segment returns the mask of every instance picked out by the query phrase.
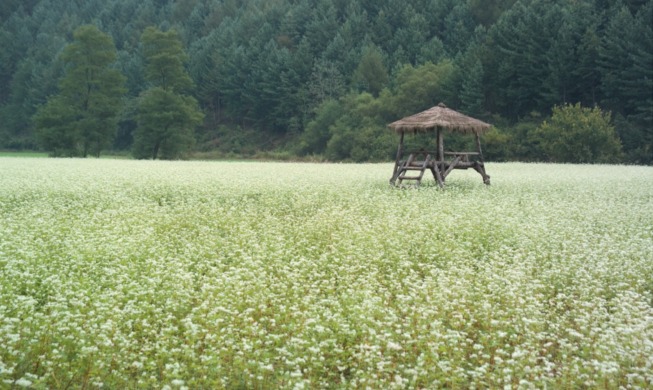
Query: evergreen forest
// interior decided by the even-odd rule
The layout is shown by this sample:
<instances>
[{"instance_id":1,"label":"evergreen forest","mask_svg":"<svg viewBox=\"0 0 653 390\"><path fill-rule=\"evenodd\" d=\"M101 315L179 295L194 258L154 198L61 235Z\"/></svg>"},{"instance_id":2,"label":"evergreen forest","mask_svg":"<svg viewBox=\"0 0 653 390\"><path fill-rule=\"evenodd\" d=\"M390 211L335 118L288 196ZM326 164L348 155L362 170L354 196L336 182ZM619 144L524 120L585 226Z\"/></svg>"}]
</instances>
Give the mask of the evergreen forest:
<instances>
[{"instance_id":1,"label":"evergreen forest","mask_svg":"<svg viewBox=\"0 0 653 390\"><path fill-rule=\"evenodd\" d=\"M104 152L128 153L136 158L236 157L316 159L334 161L389 161L395 154L397 138L386 124L441 103L495 125L482 139L487 160L653 164L653 0L3 0L0 6L0 150L44 150L55 156L98 156ZM452 137L451 148L468 142Z\"/></svg>"}]
</instances>

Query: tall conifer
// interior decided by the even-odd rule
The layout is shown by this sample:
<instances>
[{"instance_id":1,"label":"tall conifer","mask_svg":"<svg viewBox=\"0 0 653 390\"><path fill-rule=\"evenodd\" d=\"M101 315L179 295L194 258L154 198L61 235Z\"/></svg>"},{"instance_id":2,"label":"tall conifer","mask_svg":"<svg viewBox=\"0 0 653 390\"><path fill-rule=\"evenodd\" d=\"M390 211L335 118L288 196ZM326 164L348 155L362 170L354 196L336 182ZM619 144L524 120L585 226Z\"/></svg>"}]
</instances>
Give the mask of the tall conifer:
<instances>
[{"instance_id":1,"label":"tall conifer","mask_svg":"<svg viewBox=\"0 0 653 390\"><path fill-rule=\"evenodd\" d=\"M40 109L36 116L37 129L42 146L53 155L81 156L86 157L89 153L98 156L101 151L110 147L116 132L117 115L121 107L121 98L125 91L123 86L125 78L119 71L110 67L116 58L116 50L111 38L93 25L84 25L74 31L74 42L64 48L62 59L66 66L66 73L60 82L60 94L49 99L45 106Z\"/></svg>"},{"instance_id":2,"label":"tall conifer","mask_svg":"<svg viewBox=\"0 0 653 390\"><path fill-rule=\"evenodd\" d=\"M192 88L192 81L183 65L186 58L178 33L174 30L164 32L149 26L141 36L146 67L145 77L153 86L140 95L137 118L138 126L134 134L133 155L138 158L159 158L172 159L179 158L190 149L194 142L194 128L202 121L203 115L195 98L187 94Z\"/></svg>"}]
</instances>

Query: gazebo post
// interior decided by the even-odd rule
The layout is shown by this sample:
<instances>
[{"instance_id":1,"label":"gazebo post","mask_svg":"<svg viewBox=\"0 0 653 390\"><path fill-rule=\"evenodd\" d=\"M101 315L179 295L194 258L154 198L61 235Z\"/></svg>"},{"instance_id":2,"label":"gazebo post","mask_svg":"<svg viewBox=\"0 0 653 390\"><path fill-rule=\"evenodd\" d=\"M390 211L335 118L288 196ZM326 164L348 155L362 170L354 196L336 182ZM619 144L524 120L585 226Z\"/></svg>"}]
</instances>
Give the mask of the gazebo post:
<instances>
[{"instance_id":1,"label":"gazebo post","mask_svg":"<svg viewBox=\"0 0 653 390\"><path fill-rule=\"evenodd\" d=\"M444 150L443 131L442 127L438 126L436 131L437 133L437 160L435 164L436 166L436 170L438 173L439 179L438 177L438 182L442 187L444 179L442 175L445 165L444 160Z\"/></svg>"},{"instance_id":2,"label":"gazebo post","mask_svg":"<svg viewBox=\"0 0 653 390\"><path fill-rule=\"evenodd\" d=\"M392 185L396 179L398 175L399 163L403 155L403 151L404 137L405 132L402 131L400 134L400 140L397 151L395 163L393 173L393 175L390 181Z\"/></svg>"},{"instance_id":3,"label":"gazebo post","mask_svg":"<svg viewBox=\"0 0 653 390\"><path fill-rule=\"evenodd\" d=\"M483 157L480 139L480 136L478 132L475 132L475 136L476 142L477 150L479 154L479 158L480 162L484 163L484 159Z\"/></svg>"},{"instance_id":4,"label":"gazebo post","mask_svg":"<svg viewBox=\"0 0 653 390\"><path fill-rule=\"evenodd\" d=\"M479 154L479 161L475 164L474 169L482 176L484 184L490 185L490 176L485 172L484 165L484 160L481 147L480 136L477 131L475 134L477 150Z\"/></svg>"},{"instance_id":5,"label":"gazebo post","mask_svg":"<svg viewBox=\"0 0 653 390\"><path fill-rule=\"evenodd\" d=\"M439 162L444 161L444 155L443 136L442 129L441 127L437 127L437 161Z\"/></svg>"}]
</instances>

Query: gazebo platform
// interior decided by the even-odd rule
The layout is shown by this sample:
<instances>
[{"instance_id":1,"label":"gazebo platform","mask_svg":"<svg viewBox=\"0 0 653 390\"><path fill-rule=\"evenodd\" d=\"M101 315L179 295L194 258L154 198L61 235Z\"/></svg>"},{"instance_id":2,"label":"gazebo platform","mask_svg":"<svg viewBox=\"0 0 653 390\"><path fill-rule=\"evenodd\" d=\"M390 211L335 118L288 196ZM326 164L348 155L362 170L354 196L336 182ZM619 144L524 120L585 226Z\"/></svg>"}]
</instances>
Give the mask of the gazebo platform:
<instances>
[{"instance_id":1,"label":"gazebo platform","mask_svg":"<svg viewBox=\"0 0 653 390\"><path fill-rule=\"evenodd\" d=\"M409 156L404 160L401 160L396 163L394 172L392 177L389 182L394 185L401 185L404 180L414 181L417 185L421 184L425 171L429 170L438 184L442 186L448 175L455 169L473 169L481 175L485 184L490 184L490 177L485 171L484 163L478 160L480 154L477 152L444 152L445 160L438 160L433 156L437 156L437 152L421 150L420 151L405 153Z\"/></svg>"}]
</instances>

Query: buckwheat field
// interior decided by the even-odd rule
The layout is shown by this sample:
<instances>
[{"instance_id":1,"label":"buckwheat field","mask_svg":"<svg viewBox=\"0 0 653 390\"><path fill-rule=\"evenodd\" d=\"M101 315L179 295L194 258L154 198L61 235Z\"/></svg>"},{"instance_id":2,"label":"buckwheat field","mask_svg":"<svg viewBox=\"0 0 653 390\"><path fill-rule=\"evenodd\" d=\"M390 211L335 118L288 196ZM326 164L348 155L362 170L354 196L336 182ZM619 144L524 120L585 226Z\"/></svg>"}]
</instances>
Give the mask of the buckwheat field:
<instances>
[{"instance_id":1,"label":"buckwheat field","mask_svg":"<svg viewBox=\"0 0 653 390\"><path fill-rule=\"evenodd\" d=\"M429 178L421 188L394 189L388 185L392 164L307 164L247 162L181 162L15 158L0 158L0 388L345 388L651 388L653 384L653 167L517 164L486 164L493 184L486 188L476 172L453 171L442 191Z\"/></svg>"}]
</instances>

